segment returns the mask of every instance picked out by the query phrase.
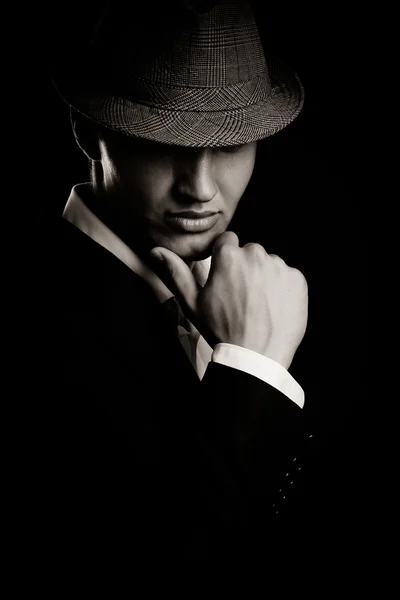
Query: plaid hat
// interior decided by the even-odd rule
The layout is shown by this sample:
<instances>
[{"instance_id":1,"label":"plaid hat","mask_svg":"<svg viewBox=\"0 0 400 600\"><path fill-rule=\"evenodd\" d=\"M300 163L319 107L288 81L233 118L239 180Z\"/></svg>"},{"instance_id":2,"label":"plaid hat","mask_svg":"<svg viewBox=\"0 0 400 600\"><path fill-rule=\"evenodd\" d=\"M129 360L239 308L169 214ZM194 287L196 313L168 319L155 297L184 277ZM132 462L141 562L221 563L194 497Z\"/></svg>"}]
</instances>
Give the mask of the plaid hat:
<instances>
[{"instance_id":1,"label":"plaid hat","mask_svg":"<svg viewBox=\"0 0 400 600\"><path fill-rule=\"evenodd\" d=\"M302 84L296 74L280 63L266 60L252 7L249 2L238 0L222 0L218 2L195 2L175 1L158 6L136 7L132 3L121 5L114 2L100 17L85 44L74 43L69 50L66 61L61 61L54 78L55 85L63 99L73 108L103 126L132 137L187 147L210 147L239 145L271 136L292 122L301 110L304 97Z\"/></svg>"}]
</instances>

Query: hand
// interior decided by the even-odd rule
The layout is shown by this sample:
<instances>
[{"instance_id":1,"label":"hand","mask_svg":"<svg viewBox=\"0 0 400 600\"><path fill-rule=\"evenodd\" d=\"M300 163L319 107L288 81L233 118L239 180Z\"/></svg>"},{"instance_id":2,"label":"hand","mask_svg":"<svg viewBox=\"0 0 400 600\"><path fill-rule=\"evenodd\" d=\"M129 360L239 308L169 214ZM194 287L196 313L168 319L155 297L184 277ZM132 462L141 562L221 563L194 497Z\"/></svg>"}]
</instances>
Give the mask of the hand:
<instances>
[{"instance_id":1,"label":"hand","mask_svg":"<svg viewBox=\"0 0 400 600\"><path fill-rule=\"evenodd\" d=\"M151 252L151 257L163 261L167 271L168 284L173 290L185 313L212 347L216 344L222 342L238 345L262 354L288 368L306 330L308 311L308 290L306 280L300 271L290 267L278 256L268 254L260 244L251 243L239 248L238 237L232 232L225 232L218 237L213 246L210 273L204 289L198 285L188 265L172 251L161 247L154 248Z\"/></svg>"}]
</instances>

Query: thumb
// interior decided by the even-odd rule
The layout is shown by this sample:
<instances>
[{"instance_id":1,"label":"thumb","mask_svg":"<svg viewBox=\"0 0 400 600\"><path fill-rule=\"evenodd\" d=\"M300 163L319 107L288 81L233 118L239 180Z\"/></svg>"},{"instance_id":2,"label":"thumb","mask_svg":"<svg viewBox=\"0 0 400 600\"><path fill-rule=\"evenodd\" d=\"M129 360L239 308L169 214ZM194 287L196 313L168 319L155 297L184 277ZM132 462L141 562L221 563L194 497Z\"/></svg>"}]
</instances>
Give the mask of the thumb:
<instances>
[{"instance_id":1,"label":"thumb","mask_svg":"<svg viewBox=\"0 0 400 600\"><path fill-rule=\"evenodd\" d=\"M163 247L156 247L151 250L149 255L154 264L160 267L160 276L164 281L168 287L172 287L171 291L174 292L178 300L192 312L196 313L197 296L200 288L189 267L180 257L173 252Z\"/></svg>"}]
</instances>

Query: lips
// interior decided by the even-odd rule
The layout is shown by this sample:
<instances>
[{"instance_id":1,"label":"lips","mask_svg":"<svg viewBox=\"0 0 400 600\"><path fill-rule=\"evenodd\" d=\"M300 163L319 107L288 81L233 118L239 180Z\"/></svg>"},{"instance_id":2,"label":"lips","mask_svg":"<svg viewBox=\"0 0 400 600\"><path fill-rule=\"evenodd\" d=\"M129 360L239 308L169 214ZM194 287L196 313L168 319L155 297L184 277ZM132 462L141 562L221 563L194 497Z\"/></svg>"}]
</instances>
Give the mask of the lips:
<instances>
[{"instance_id":1,"label":"lips","mask_svg":"<svg viewBox=\"0 0 400 600\"><path fill-rule=\"evenodd\" d=\"M218 211L203 211L185 210L187 211L182 211L171 213L173 212L169 212L168 215L171 216L179 218L206 218L213 215L218 214Z\"/></svg>"},{"instance_id":2,"label":"lips","mask_svg":"<svg viewBox=\"0 0 400 600\"><path fill-rule=\"evenodd\" d=\"M190 233L196 233L206 231L215 225L219 217L219 212L207 211L197 211L189 210L173 213L166 213L166 221L173 230Z\"/></svg>"}]
</instances>

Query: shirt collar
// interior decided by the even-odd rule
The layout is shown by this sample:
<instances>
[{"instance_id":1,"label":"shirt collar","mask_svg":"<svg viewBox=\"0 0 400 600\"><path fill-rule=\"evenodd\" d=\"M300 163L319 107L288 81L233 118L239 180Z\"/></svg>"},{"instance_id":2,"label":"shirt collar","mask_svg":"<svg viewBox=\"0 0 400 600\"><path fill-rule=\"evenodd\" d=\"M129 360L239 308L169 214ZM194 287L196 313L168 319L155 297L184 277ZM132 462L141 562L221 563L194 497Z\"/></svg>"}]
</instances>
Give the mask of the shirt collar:
<instances>
[{"instance_id":1,"label":"shirt collar","mask_svg":"<svg viewBox=\"0 0 400 600\"><path fill-rule=\"evenodd\" d=\"M81 190L87 188L91 184L85 183L76 185L72 189L70 195L63 212L63 217L119 259L129 268L149 284L160 302L164 302L173 296L173 294L153 271L134 253L130 247L126 244L97 217L86 205L83 201L80 195ZM203 286L207 280L210 268L211 259L210 257L204 260L195 262L192 271L199 284Z\"/></svg>"}]
</instances>

